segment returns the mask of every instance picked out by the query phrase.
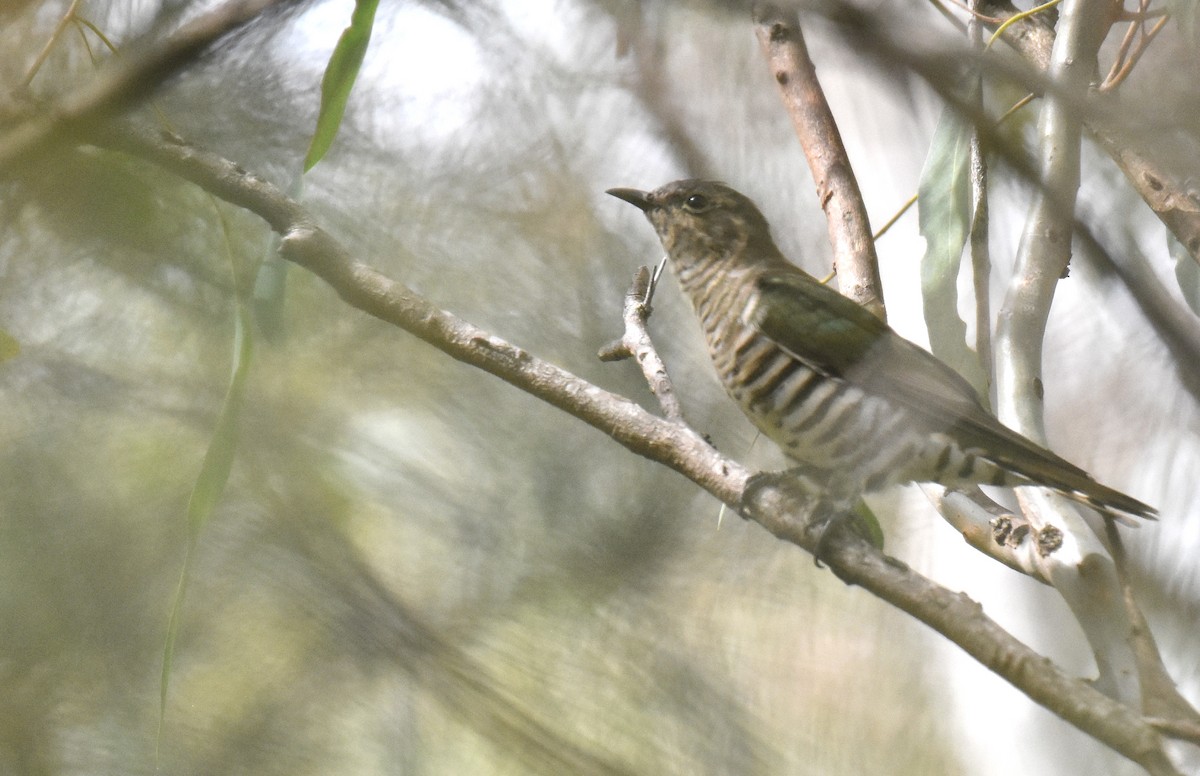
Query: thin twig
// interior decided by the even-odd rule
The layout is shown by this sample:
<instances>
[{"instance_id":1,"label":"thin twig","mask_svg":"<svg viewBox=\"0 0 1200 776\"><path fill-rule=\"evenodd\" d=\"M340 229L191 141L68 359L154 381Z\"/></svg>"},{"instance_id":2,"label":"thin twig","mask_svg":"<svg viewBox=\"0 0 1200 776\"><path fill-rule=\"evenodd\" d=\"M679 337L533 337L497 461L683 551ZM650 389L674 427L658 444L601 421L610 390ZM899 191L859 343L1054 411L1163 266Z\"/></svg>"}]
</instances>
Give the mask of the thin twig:
<instances>
[{"instance_id":1,"label":"thin twig","mask_svg":"<svg viewBox=\"0 0 1200 776\"><path fill-rule=\"evenodd\" d=\"M645 326L652 310L651 303L657 278L661 273L662 263L654 273L646 266L639 267L635 274L630 288L626 294L623 308L624 332L621 338L605 346L598 354L600 360L608 362L634 358L640 367L649 387L658 400L666 419L682 421L682 410L664 363L653 344Z\"/></svg>"},{"instance_id":2,"label":"thin twig","mask_svg":"<svg viewBox=\"0 0 1200 776\"><path fill-rule=\"evenodd\" d=\"M1170 718L1147 717L1145 721L1160 731L1165 735L1175 739L1187 741L1200 746L1200 723L1193 721L1181 720Z\"/></svg>"},{"instance_id":3,"label":"thin twig","mask_svg":"<svg viewBox=\"0 0 1200 776\"><path fill-rule=\"evenodd\" d=\"M1133 51L1120 69L1110 73L1103 83L1099 88L1100 92L1108 91L1116 87L1128 77L1151 43L1168 21L1170 17L1161 17L1151 29L1139 38L1137 47Z\"/></svg>"},{"instance_id":4,"label":"thin twig","mask_svg":"<svg viewBox=\"0 0 1200 776\"><path fill-rule=\"evenodd\" d=\"M1036 95L1032 93L1026 95L1017 101L995 120L995 126L999 126L1017 112L1032 102Z\"/></svg>"},{"instance_id":5,"label":"thin twig","mask_svg":"<svg viewBox=\"0 0 1200 776\"><path fill-rule=\"evenodd\" d=\"M54 45L58 40L66 28L74 19L81 0L73 0L65 14L60 19L40 52L20 83L20 89L27 89L49 55Z\"/></svg>"},{"instance_id":6,"label":"thin twig","mask_svg":"<svg viewBox=\"0 0 1200 776\"><path fill-rule=\"evenodd\" d=\"M865 206L838 129L808 54L795 10L786 12L770 4L756 4L754 11L755 30L807 158L826 219L840 289L842 293L865 307L882 319L887 319L877 257Z\"/></svg>"},{"instance_id":7,"label":"thin twig","mask_svg":"<svg viewBox=\"0 0 1200 776\"><path fill-rule=\"evenodd\" d=\"M1113 63L1108 74L1102 82L1102 86L1110 82L1121 69L1125 61L1131 46L1139 29L1144 31L1142 19L1130 20L1125 33L1114 57ZM1149 0L1140 0L1139 8L1144 12Z\"/></svg>"},{"instance_id":8,"label":"thin twig","mask_svg":"<svg viewBox=\"0 0 1200 776\"><path fill-rule=\"evenodd\" d=\"M93 22L83 17L77 16L71 20L78 26L91 31L105 46L112 54L117 54L119 50L113 41ZM97 64L96 58L92 56L92 63ZM92 52L89 47L89 54Z\"/></svg>"},{"instance_id":9,"label":"thin twig","mask_svg":"<svg viewBox=\"0 0 1200 776\"><path fill-rule=\"evenodd\" d=\"M986 45L989 47L1002 37L1003 33L1008 30L1008 28L1021 21L1048 10L1060 4L1063 0L1048 0L1048 2L1039 5L1027 10L1019 12L1006 19L994 32Z\"/></svg>"},{"instance_id":10,"label":"thin twig","mask_svg":"<svg viewBox=\"0 0 1200 776\"><path fill-rule=\"evenodd\" d=\"M875 233L871 238L876 241L881 237L910 209L917 203L919 195L915 194L910 197L892 217L882 226Z\"/></svg>"},{"instance_id":11,"label":"thin twig","mask_svg":"<svg viewBox=\"0 0 1200 776\"><path fill-rule=\"evenodd\" d=\"M73 25L87 54L89 60L94 67L98 65L98 58L87 35L88 25L84 23L77 17L72 19ZM101 40L107 40L103 36Z\"/></svg>"},{"instance_id":12,"label":"thin twig","mask_svg":"<svg viewBox=\"0 0 1200 776\"><path fill-rule=\"evenodd\" d=\"M991 330L992 324L990 297L991 262L989 244L990 224L988 202L987 164L982 139L978 132L973 132L969 148L971 183L972 211L968 237L968 248L971 260L975 305L975 350L988 387L985 398L991 403L990 388L994 381L994 371Z\"/></svg>"}]
</instances>

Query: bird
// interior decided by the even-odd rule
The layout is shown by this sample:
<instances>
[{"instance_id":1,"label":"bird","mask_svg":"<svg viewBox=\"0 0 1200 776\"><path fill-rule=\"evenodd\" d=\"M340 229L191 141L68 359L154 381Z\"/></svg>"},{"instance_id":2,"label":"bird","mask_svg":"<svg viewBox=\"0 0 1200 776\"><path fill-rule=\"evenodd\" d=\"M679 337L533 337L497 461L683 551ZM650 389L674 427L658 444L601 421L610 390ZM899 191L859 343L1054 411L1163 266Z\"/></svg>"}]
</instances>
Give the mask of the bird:
<instances>
[{"instance_id":1,"label":"bird","mask_svg":"<svg viewBox=\"0 0 1200 776\"><path fill-rule=\"evenodd\" d=\"M713 365L724 388L747 416L833 504L851 505L866 495L900 484L929 481L956 490L976 485L1048 487L1105 515L1127 522L1120 513L1155 520L1156 510L1141 501L1097 482L1086 471L1003 425L985 409L973 387L953 369L922 348L901 337L881 319L791 263L774 243L768 222L752 200L721 182L690 179L672 182L652 191L616 187L605 192L640 209L657 232L671 267L700 324Z\"/></svg>"}]
</instances>

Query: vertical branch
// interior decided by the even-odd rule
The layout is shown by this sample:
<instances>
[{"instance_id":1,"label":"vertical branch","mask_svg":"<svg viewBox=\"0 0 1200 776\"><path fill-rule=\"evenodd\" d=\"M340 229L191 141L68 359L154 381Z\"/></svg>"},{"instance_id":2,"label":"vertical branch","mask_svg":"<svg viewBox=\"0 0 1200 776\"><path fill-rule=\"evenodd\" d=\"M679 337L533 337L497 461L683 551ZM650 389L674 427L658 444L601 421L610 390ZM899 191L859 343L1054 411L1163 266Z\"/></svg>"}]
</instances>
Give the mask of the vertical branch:
<instances>
[{"instance_id":1,"label":"vertical branch","mask_svg":"<svg viewBox=\"0 0 1200 776\"><path fill-rule=\"evenodd\" d=\"M1070 260L1076 196L1080 178L1081 119L1072 105L1082 104L1095 71L1098 47L1109 26L1109 0L1067 0L1062 6L1058 34L1053 45L1048 73L1061 89L1046 94L1038 125L1041 185L1036 192L1027 219L1016 262L1016 271L998 318L995 356L996 404L999 419L1036 442L1045 443L1041 365L1043 338L1056 284L1065 274ZM1053 526L1061 536L1061 546L1044 558L1046 573L1077 619L1091 646L1099 673L1096 688L1136 709L1142 702L1139 669L1130 643L1136 631L1123 605L1119 576L1112 558L1078 513L1059 496L1034 488L1018 488L1018 500L1036 527Z\"/></svg>"},{"instance_id":2,"label":"vertical branch","mask_svg":"<svg viewBox=\"0 0 1200 776\"><path fill-rule=\"evenodd\" d=\"M1030 439L1044 444L1041 371L1042 341L1057 281L1063 276L1069 264L1080 163L1081 121L1069 103L1083 98L1095 68L1097 49L1107 28L1108 0L1069 0L1063 5L1058 34L1052 50L1048 75L1060 85L1061 92L1047 93L1038 126L1042 185L1035 191L1016 261L1016 271L998 318L996 348L997 410L1001 420Z\"/></svg>"},{"instance_id":3,"label":"vertical branch","mask_svg":"<svg viewBox=\"0 0 1200 776\"><path fill-rule=\"evenodd\" d=\"M808 54L795 11L784 11L772 4L758 3L754 10L756 33L776 80L809 164L826 218L841 293L865 307L882 319L887 318L873 239L864 204L837 127L816 75L815 67Z\"/></svg>"}]
</instances>

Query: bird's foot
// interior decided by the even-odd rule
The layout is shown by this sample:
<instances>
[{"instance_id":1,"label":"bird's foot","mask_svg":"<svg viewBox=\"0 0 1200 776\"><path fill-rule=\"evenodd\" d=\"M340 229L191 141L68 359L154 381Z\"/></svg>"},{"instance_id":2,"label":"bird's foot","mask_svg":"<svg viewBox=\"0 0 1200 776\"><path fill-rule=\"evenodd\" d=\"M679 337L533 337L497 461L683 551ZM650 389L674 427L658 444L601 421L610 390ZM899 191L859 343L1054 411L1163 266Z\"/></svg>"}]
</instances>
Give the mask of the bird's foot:
<instances>
[{"instance_id":1,"label":"bird's foot","mask_svg":"<svg viewBox=\"0 0 1200 776\"><path fill-rule=\"evenodd\" d=\"M834 524L854 517L851 511L852 501L834 500L829 498L807 469L801 467L781 471L755 473L747 482L743 496L743 503L751 503L757 500L756 493L764 488L779 488L800 497L812 503L802 529L809 538L816 536L813 552L815 565L819 568L824 568L823 558L832 547L829 540L840 531L829 529L841 527Z\"/></svg>"},{"instance_id":2,"label":"bird's foot","mask_svg":"<svg viewBox=\"0 0 1200 776\"><path fill-rule=\"evenodd\" d=\"M822 560L831 547L830 540L838 532L834 529L836 523L846 523L846 513L823 510L822 513L814 515L814 520L810 523L809 530L818 532L815 546L813 550L814 565L818 568L826 568Z\"/></svg>"}]
</instances>

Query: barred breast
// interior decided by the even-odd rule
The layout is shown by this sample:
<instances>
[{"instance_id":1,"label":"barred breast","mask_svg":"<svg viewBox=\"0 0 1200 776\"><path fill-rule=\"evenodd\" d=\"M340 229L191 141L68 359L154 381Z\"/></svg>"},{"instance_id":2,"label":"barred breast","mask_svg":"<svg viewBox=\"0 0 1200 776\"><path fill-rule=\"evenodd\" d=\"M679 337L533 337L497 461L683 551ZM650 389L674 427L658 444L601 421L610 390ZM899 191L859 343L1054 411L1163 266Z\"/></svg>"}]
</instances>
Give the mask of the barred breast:
<instances>
[{"instance_id":1,"label":"barred breast","mask_svg":"<svg viewBox=\"0 0 1200 776\"><path fill-rule=\"evenodd\" d=\"M887 398L873 395L844 380L815 371L744 322L743 312L751 302L753 278L724 277L721 283L704 282L708 273L696 270L680 277L698 315L714 366L726 390L759 429L835 497L851 498L896 484L918 481L938 482L950 487L979 482L1004 485L1023 484L1025 479L1008 473L984 458L979 451L961 449L951 436Z\"/></svg>"}]
</instances>

